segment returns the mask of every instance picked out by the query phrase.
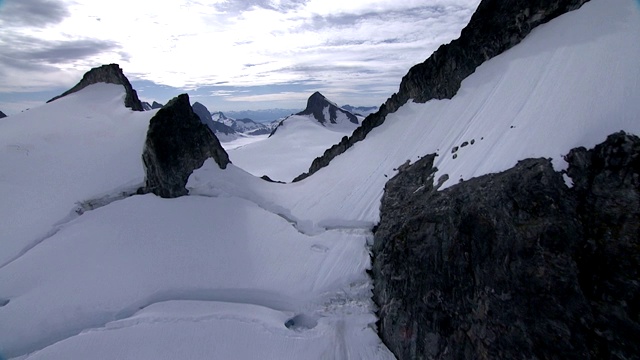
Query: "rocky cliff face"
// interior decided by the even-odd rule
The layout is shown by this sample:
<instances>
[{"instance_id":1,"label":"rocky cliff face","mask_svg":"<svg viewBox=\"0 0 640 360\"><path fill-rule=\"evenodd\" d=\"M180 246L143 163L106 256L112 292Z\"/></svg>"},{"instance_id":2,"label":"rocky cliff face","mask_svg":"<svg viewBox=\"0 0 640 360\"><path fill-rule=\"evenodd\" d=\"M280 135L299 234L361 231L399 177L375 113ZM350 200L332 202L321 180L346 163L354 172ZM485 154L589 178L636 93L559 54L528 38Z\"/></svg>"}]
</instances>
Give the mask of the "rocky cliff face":
<instances>
[{"instance_id":1,"label":"rocky cliff face","mask_svg":"<svg viewBox=\"0 0 640 360\"><path fill-rule=\"evenodd\" d=\"M403 170L387 184L381 206L381 221L375 234L373 272L375 282L374 299L379 305L379 331L382 339L399 359L632 359L640 354L640 229L640 138L617 132L593 150L574 149L566 158L570 165L567 172L575 184L571 189L566 186L562 174L555 172L548 159L527 159L508 171L469 180L441 191L434 190L433 154L424 158Z\"/></svg>"},{"instance_id":2,"label":"rocky cliff face","mask_svg":"<svg viewBox=\"0 0 640 360\"><path fill-rule=\"evenodd\" d=\"M207 158L213 158L223 170L230 162L227 154L214 134L200 119L193 111L187 94L182 94L168 102L150 121L149 127L142 156L145 168L146 177L145 182L145 192L152 192L160 197L171 198L188 194L185 186L191 173L202 165Z\"/></svg>"},{"instance_id":3,"label":"rocky cliff face","mask_svg":"<svg viewBox=\"0 0 640 360\"><path fill-rule=\"evenodd\" d=\"M354 124L358 124L358 120L356 116L345 110L338 107L319 92L316 92L309 97L306 108L301 112L296 115L313 115L314 118L323 125L328 124L334 124L338 123L341 117ZM328 119L325 113L325 109L328 109Z\"/></svg>"},{"instance_id":4,"label":"rocky cliff face","mask_svg":"<svg viewBox=\"0 0 640 360\"><path fill-rule=\"evenodd\" d=\"M81 90L87 86L98 83L106 83L124 85L126 93L125 100L125 106L130 108L135 111L144 111L143 106L131 84L117 64L110 64L108 65L103 65L99 67L91 69L89 72L85 73L82 79L79 83L69 90L60 95L53 98L46 103L48 103Z\"/></svg>"},{"instance_id":5,"label":"rocky cliff face","mask_svg":"<svg viewBox=\"0 0 640 360\"><path fill-rule=\"evenodd\" d=\"M350 137L326 150L323 155L312 162L308 172L300 175L294 181L302 180L329 164L332 159L341 154L357 142L363 140L370 131L384 123L387 115L394 112L410 99L423 103L429 100L451 98L457 93L462 81L484 62L515 46L530 33L532 29L565 13L578 8L589 0L483 0L472 17L469 23L462 31L460 37L449 44L443 45L422 63L412 67L402 80L398 92L390 97L377 112L369 115Z\"/></svg>"}]
</instances>

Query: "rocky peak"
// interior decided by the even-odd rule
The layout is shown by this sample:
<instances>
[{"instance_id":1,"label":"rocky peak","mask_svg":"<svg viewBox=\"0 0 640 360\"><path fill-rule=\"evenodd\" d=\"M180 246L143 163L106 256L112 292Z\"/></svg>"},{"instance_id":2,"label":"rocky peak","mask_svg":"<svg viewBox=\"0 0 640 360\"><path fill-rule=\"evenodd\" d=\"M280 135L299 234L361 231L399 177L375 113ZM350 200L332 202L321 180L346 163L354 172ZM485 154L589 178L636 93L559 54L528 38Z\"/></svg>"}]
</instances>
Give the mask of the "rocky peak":
<instances>
[{"instance_id":1,"label":"rocky peak","mask_svg":"<svg viewBox=\"0 0 640 360\"><path fill-rule=\"evenodd\" d=\"M219 121L228 120L228 118L224 113L220 111L221 112L217 112L219 119Z\"/></svg>"},{"instance_id":2,"label":"rocky peak","mask_svg":"<svg viewBox=\"0 0 640 360\"><path fill-rule=\"evenodd\" d=\"M214 134L200 119L193 110L187 94L182 94L168 102L150 121L142 156L145 169L145 191L167 198L179 197L188 194L185 186L193 170L200 168L206 159L213 158L223 170L230 162L227 154Z\"/></svg>"},{"instance_id":3,"label":"rocky peak","mask_svg":"<svg viewBox=\"0 0 640 360\"><path fill-rule=\"evenodd\" d=\"M513 47L525 38L534 28L570 11L576 9L589 0L482 0L467 26L462 31L460 37L449 44L440 46L431 56L422 63L413 66L403 78L397 93L392 95L378 111L368 116L350 137L344 139L339 143L326 150L323 156L316 158L311 165L308 172L300 175L294 181L302 180L329 164L332 159L343 153L357 142L363 140L372 129L383 124L388 114L394 112L410 99L423 103L432 99L452 98L457 92L462 81L484 62Z\"/></svg>"},{"instance_id":4,"label":"rocky peak","mask_svg":"<svg viewBox=\"0 0 640 360\"><path fill-rule=\"evenodd\" d=\"M4 118L8 116L2 112L1 110L0 113L0 118Z\"/></svg>"},{"instance_id":5,"label":"rocky peak","mask_svg":"<svg viewBox=\"0 0 640 360\"><path fill-rule=\"evenodd\" d=\"M195 102L192 106L192 108L195 113L200 119L204 124L208 124L209 122L213 122L213 120L211 114L206 106L198 102Z\"/></svg>"},{"instance_id":6,"label":"rocky peak","mask_svg":"<svg viewBox=\"0 0 640 360\"><path fill-rule=\"evenodd\" d=\"M135 111L144 111L142 104L138 97L136 92L131 85L129 81L124 74L118 64L110 64L94 68L87 72L79 83L69 90L60 95L55 97L46 102L48 103L54 101L60 98L79 91L90 85L98 83L106 83L122 85L124 86L126 92L125 101L124 100L125 106L130 108Z\"/></svg>"},{"instance_id":7,"label":"rocky peak","mask_svg":"<svg viewBox=\"0 0 640 360\"><path fill-rule=\"evenodd\" d=\"M340 121L340 117L345 118L350 122L357 125L358 124L358 120L356 116L345 110L340 108L334 103L330 101L323 95L319 92L315 92L308 98L306 109L296 115L312 115L319 122L324 125L328 123L336 124ZM328 108L329 118L326 118L325 109Z\"/></svg>"},{"instance_id":8,"label":"rocky peak","mask_svg":"<svg viewBox=\"0 0 640 360\"><path fill-rule=\"evenodd\" d=\"M155 101L153 101L153 103L151 105L151 109L158 109L163 107L163 105Z\"/></svg>"}]
</instances>

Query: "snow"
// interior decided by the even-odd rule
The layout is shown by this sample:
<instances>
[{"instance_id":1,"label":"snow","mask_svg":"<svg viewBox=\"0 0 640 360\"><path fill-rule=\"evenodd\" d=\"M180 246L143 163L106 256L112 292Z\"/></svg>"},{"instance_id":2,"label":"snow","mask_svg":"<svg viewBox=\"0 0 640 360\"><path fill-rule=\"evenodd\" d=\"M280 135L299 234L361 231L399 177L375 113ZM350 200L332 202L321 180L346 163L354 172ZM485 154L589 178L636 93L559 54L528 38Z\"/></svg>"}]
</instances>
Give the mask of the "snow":
<instances>
[{"instance_id":1,"label":"snow","mask_svg":"<svg viewBox=\"0 0 640 360\"><path fill-rule=\"evenodd\" d=\"M292 184L268 183L250 173L287 179L307 170L311 160L346 134L304 119L288 121L270 138L229 149L232 164L223 171L210 159L188 179L189 196L167 200L150 195L130 196L143 181L141 154L148 122L154 111L135 113L121 105L125 90L115 85L95 84L75 94L0 121L0 217L0 358L34 359L204 359L217 358L392 359L392 355L376 336L370 281L365 270L371 265L367 248L373 238L370 229L379 218L380 200L385 184L399 165L437 151L438 176L449 174L447 186L483 174L507 169L524 157L551 157L558 170L566 166L561 156L576 146L591 147L618 129L640 134L640 66L640 9L631 0L592 0L581 8L534 30L520 45L479 67L464 83L454 99L404 105L363 140L308 179Z\"/></svg>"},{"instance_id":2,"label":"snow","mask_svg":"<svg viewBox=\"0 0 640 360\"><path fill-rule=\"evenodd\" d=\"M144 172L141 159L141 153L149 120L156 112L134 112L121 105L125 93L122 86L107 84L96 84L89 87L84 91L67 96L51 103L7 118L0 122L0 174L0 197L2 201L0 208L0 233L2 237L2 250L0 254L0 268L5 264L48 235L59 221L63 221L75 207L77 203L110 193L133 190L144 181Z\"/></svg>"},{"instance_id":3,"label":"snow","mask_svg":"<svg viewBox=\"0 0 640 360\"><path fill-rule=\"evenodd\" d=\"M237 147L225 145L232 163L256 176L268 175L272 180L278 181L289 182L302 173L306 171L313 160L323 154L325 150L335 143L339 142L342 137L350 135L356 127L355 123L350 125L343 123L322 125L311 116L299 115L293 115L286 119L273 135L261 141ZM325 112L329 113L327 107Z\"/></svg>"},{"instance_id":4,"label":"snow","mask_svg":"<svg viewBox=\"0 0 640 360\"><path fill-rule=\"evenodd\" d=\"M640 135L640 101L640 67L636 65L640 56L640 11L631 0L592 0L579 9L537 28L519 45L480 66L475 73L464 80L458 93L452 100L433 100L423 104L409 103L388 116L384 124L372 130L364 141L359 142L312 176L287 188L285 196L280 187L270 188L269 201L278 201L296 217L313 221L312 227L339 219L352 222L377 222L384 184L397 173L396 168L408 160L414 162L426 154L437 153L435 165L439 170L435 178L448 174L449 178L443 188L474 177L511 168L519 160L530 157L552 158L557 170L567 167L562 157L576 146L591 147L604 140L608 134L622 130ZM228 181L216 172L215 186L209 183L213 177L196 172L191 185L195 191L206 192L208 187L224 187ZM211 164L206 164L201 171L210 171ZM452 152L458 146L455 160ZM474 143L462 147L463 142Z\"/></svg>"},{"instance_id":5,"label":"snow","mask_svg":"<svg viewBox=\"0 0 640 360\"><path fill-rule=\"evenodd\" d=\"M389 359L393 357L375 334L370 280L366 274L370 260L366 244L372 240L369 228L349 225L313 230L307 222L291 217L289 211L261 194L269 184L230 164L230 183L247 185L234 192L207 193L169 200L150 195L132 195L143 182L142 149L151 112L134 113L122 105L124 93L122 86L99 84L1 123L3 150L0 163L12 172L2 173L2 213L6 220L2 225L3 258L8 259L0 269L0 358L69 359L111 357L136 359L211 358L342 358Z\"/></svg>"}]
</instances>

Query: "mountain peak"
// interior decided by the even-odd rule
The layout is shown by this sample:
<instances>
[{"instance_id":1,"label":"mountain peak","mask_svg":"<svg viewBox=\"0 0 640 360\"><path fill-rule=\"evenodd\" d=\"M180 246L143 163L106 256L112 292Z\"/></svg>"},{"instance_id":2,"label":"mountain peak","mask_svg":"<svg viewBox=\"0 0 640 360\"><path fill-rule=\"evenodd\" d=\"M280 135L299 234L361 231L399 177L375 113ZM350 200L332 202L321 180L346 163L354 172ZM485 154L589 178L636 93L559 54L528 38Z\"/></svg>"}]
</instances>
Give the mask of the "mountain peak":
<instances>
[{"instance_id":1,"label":"mountain peak","mask_svg":"<svg viewBox=\"0 0 640 360\"><path fill-rule=\"evenodd\" d=\"M79 91L90 85L98 83L105 83L123 85L126 91L125 102L124 100L125 106L130 108L135 111L144 111L142 104L138 97L136 92L131 85L129 81L118 64L112 63L113 64L103 65L92 69L85 73L82 79L79 83L69 90L60 95L50 99L47 103L51 102L68 95Z\"/></svg>"},{"instance_id":2,"label":"mountain peak","mask_svg":"<svg viewBox=\"0 0 640 360\"><path fill-rule=\"evenodd\" d=\"M347 121L357 125L358 121L357 117L348 111L341 108L329 100L323 95L316 90L309 98L307 102L307 107L303 111L298 113L297 115L312 115L317 121L326 126L326 123L335 124Z\"/></svg>"},{"instance_id":3,"label":"mountain peak","mask_svg":"<svg viewBox=\"0 0 640 360\"><path fill-rule=\"evenodd\" d=\"M1 110L0 113L0 118L2 118L7 117L6 113L5 115Z\"/></svg>"}]
</instances>

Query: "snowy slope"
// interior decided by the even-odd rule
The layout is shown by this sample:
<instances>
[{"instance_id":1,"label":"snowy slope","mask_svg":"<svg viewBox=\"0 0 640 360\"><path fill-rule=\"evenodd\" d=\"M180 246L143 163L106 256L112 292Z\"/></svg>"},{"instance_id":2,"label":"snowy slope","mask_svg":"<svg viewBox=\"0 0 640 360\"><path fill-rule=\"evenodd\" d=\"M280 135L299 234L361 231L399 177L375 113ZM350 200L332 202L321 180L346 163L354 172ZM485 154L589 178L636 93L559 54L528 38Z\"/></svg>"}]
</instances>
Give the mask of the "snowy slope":
<instances>
[{"instance_id":1,"label":"snowy slope","mask_svg":"<svg viewBox=\"0 0 640 360\"><path fill-rule=\"evenodd\" d=\"M134 112L122 105L125 92L121 85L97 84L51 103L7 118L0 122L0 168L4 170L0 175L0 197L2 201L0 208L2 247L0 254L0 267L57 230L55 225L73 215L78 203L98 198L110 194L117 197L119 192L135 191L136 187L142 184L144 177L141 154L149 120L156 111Z\"/></svg>"},{"instance_id":2,"label":"snowy slope","mask_svg":"<svg viewBox=\"0 0 640 360\"><path fill-rule=\"evenodd\" d=\"M76 202L134 187L142 181L141 148L151 112L133 113L122 105L123 90L115 85L95 85L78 93L0 122L0 164L5 171L0 176L0 206L2 243L11 253L2 257L15 260L0 268L0 357L42 359L122 358L127 359L221 358L392 359L371 328L374 318L367 275L369 230L379 216L378 207L384 184L400 164L437 151L439 174L450 174L447 186L464 179L513 166L518 159L530 156L553 157L558 168L564 166L560 156L576 145L591 146L620 129L640 134L640 67L640 10L632 0L592 0L581 8L536 29L519 45L478 68L452 100L431 101L425 104L407 104L329 166L301 182L283 185L265 182L240 169L236 160L223 171L211 159L191 176L188 186L191 196L168 200L146 195L126 198L77 216L66 217L76 209ZM452 148L460 146L453 160Z\"/></svg>"},{"instance_id":3,"label":"snowy slope","mask_svg":"<svg viewBox=\"0 0 640 360\"><path fill-rule=\"evenodd\" d=\"M310 116L302 115L294 115L287 118L272 136L261 141L235 148L227 148L231 161L236 165L257 176L267 175L274 180L288 182L307 169L312 160L323 153L328 147L337 142L344 136L350 135L356 126L347 120L336 124L329 124L323 126Z\"/></svg>"},{"instance_id":4,"label":"snowy slope","mask_svg":"<svg viewBox=\"0 0 640 360\"><path fill-rule=\"evenodd\" d=\"M450 177L444 186L451 186L460 180L508 169L521 159L529 157L551 157L558 170L565 166L562 156L575 146L589 147L605 140L607 134L623 130L640 135L640 67L636 65L640 56L640 9L633 0L592 0L579 9L535 29L521 44L480 66L473 75L464 80L458 93L452 100L435 100L422 104L410 103L389 115L385 123L371 132L364 141L360 142L309 178L288 187L286 197L277 186L264 193L268 201L279 201L294 216L312 221L315 228L323 228L319 224L341 222L378 222L380 201L385 182L396 173L395 169L409 159L412 163L425 154L438 153L436 179L445 174ZM194 190L206 193L210 187L225 188L228 182L222 175L215 181L207 179L206 171L214 171L207 163L191 183ZM452 151L458 146L455 160Z\"/></svg>"},{"instance_id":5,"label":"snowy slope","mask_svg":"<svg viewBox=\"0 0 640 360\"><path fill-rule=\"evenodd\" d=\"M124 107L122 86L98 84L1 124L3 146L0 161L5 169L0 184L2 217L2 254L7 260L0 270L0 358L72 359L94 358L150 359L265 358L347 358L388 359L393 357L381 343L371 325L375 322L369 279L365 272L371 262L365 244L372 238L368 229L334 228L305 234L305 224L289 217L288 211L275 203L263 202L262 184L272 185L233 166L227 178L237 185L249 181L240 193L208 194L168 200L149 195L130 196L143 181L141 154L151 112L134 113ZM75 203L97 198L84 208Z\"/></svg>"}]
</instances>

